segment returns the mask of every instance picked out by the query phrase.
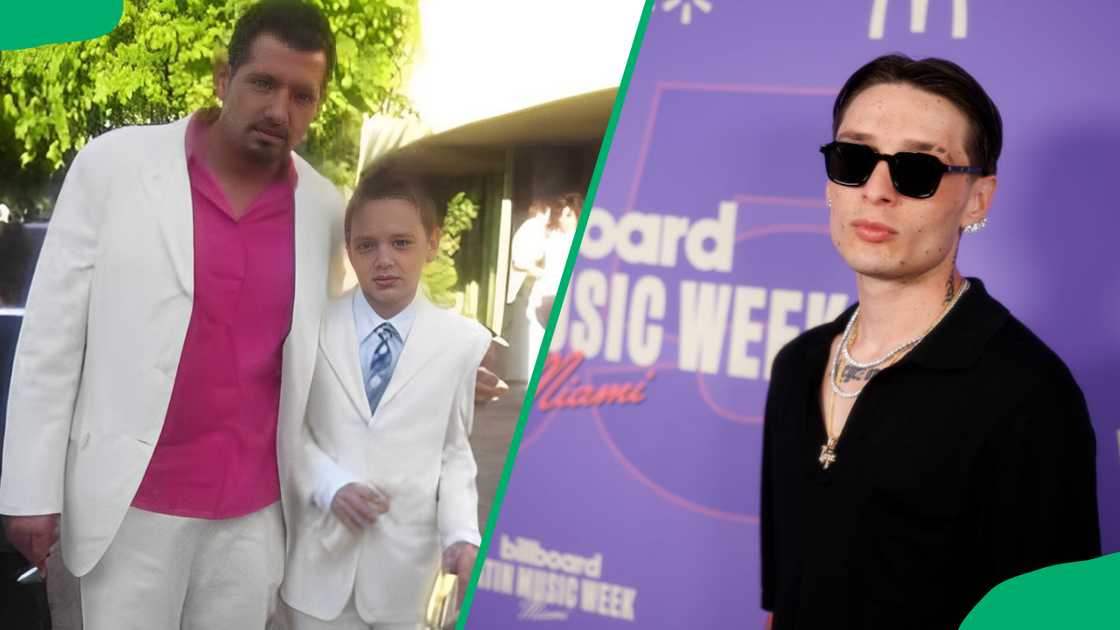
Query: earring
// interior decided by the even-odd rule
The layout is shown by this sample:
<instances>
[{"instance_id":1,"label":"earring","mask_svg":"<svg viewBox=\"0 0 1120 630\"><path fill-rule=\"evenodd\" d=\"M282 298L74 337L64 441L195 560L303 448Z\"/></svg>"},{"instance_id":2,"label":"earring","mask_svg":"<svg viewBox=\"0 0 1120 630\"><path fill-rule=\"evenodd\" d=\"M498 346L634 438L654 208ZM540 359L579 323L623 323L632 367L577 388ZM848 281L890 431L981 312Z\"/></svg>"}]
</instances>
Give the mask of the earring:
<instances>
[{"instance_id":1,"label":"earring","mask_svg":"<svg viewBox=\"0 0 1120 630\"><path fill-rule=\"evenodd\" d=\"M832 203L831 198L826 198L827 206L831 211L832 208Z\"/></svg>"},{"instance_id":2,"label":"earring","mask_svg":"<svg viewBox=\"0 0 1120 630\"><path fill-rule=\"evenodd\" d=\"M988 223L988 218L986 217L979 221L966 225L963 229L966 233L973 234L978 232L986 227Z\"/></svg>"}]
</instances>

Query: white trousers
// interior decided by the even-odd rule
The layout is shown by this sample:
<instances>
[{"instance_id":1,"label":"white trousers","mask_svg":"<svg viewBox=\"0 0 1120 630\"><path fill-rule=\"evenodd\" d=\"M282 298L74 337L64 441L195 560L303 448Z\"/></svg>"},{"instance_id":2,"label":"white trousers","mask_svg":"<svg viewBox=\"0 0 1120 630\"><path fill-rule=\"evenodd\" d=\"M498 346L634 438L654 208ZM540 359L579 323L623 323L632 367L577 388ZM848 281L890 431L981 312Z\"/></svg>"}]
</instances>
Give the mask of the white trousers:
<instances>
[{"instance_id":1,"label":"white trousers","mask_svg":"<svg viewBox=\"0 0 1120 630\"><path fill-rule=\"evenodd\" d=\"M239 518L215 520L171 516L130 508L106 553L92 571L79 579L84 630L264 630L276 608L284 561L283 525L279 502L257 512Z\"/></svg>"},{"instance_id":2,"label":"white trousers","mask_svg":"<svg viewBox=\"0 0 1120 630\"><path fill-rule=\"evenodd\" d=\"M371 624L367 623L360 617L355 605L353 595L350 599L340 616L334 620L324 621L305 614L289 606L281 600L277 617L278 622L272 630L423 630L421 623L379 623Z\"/></svg>"}]
</instances>

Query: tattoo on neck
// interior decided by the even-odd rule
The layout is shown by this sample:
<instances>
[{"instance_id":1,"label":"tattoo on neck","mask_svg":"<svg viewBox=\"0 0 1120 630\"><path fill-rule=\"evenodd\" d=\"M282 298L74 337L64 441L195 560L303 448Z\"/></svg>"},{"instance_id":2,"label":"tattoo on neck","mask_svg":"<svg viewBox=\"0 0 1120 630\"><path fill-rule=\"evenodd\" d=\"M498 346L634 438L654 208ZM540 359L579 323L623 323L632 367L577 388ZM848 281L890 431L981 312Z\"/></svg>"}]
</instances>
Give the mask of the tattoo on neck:
<instances>
[{"instance_id":1,"label":"tattoo on neck","mask_svg":"<svg viewBox=\"0 0 1120 630\"><path fill-rule=\"evenodd\" d=\"M860 368L847 364L844 368L840 377L842 383L847 383L853 381L868 381L882 370L878 368Z\"/></svg>"},{"instance_id":2,"label":"tattoo on neck","mask_svg":"<svg viewBox=\"0 0 1120 630\"><path fill-rule=\"evenodd\" d=\"M947 305L951 302L956 292L956 282L955 282L957 258L959 254L959 243L954 251L953 261L946 287L946 292L944 300L944 304Z\"/></svg>"}]
</instances>

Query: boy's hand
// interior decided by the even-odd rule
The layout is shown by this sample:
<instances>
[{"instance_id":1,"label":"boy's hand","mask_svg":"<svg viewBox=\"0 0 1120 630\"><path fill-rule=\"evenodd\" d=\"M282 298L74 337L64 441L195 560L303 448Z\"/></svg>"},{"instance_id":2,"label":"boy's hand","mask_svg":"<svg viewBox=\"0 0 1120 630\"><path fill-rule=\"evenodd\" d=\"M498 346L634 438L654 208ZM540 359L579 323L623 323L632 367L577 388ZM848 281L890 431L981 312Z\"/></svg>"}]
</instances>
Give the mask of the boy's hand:
<instances>
[{"instance_id":1,"label":"boy's hand","mask_svg":"<svg viewBox=\"0 0 1120 630\"><path fill-rule=\"evenodd\" d=\"M389 498L364 484L355 482L346 485L337 492L331 502L331 511L350 529L355 532L359 532L365 528L374 524L380 516L389 510Z\"/></svg>"},{"instance_id":2,"label":"boy's hand","mask_svg":"<svg viewBox=\"0 0 1120 630\"><path fill-rule=\"evenodd\" d=\"M461 541L449 546L443 553L443 567L445 571L455 574L458 578L458 599L461 603L465 596L466 590L472 575L473 568L477 557L478 549L475 545Z\"/></svg>"}]
</instances>

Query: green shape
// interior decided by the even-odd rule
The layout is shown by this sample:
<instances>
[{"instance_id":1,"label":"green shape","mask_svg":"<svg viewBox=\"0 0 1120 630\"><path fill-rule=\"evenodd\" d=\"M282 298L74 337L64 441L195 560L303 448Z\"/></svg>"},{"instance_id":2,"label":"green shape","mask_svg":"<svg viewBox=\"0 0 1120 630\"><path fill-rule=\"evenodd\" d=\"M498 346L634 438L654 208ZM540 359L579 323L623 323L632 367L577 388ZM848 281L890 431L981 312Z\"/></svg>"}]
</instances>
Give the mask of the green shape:
<instances>
[{"instance_id":1,"label":"green shape","mask_svg":"<svg viewBox=\"0 0 1120 630\"><path fill-rule=\"evenodd\" d=\"M538 384L553 336L554 328L564 301L572 272L610 148L655 1L646 0L638 24L604 137L589 186L564 272L560 281L535 366L526 390L520 412L485 528L476 564L463 601L455 630L466 630L469 620L469 614L484 561L487 555L522 439L527 418L531 412Z\"/></svg>"},{"instance_id":2,"label":"green shape","mask_svg":"<svg viewBox=\"0 0 1120 630\"><path fill-rule=\"evenodd\" d=\"M114 29L120 21L123 11L123 0L4 0L2 11L3 19L0 28L0 50L15 50L57 43L85 40L102 36Z\"/></svg>"},{"instance_id":3,"label":"green shape","mask_svg":"<svg viewBox=\"0 0 1120 630\"><path fill-rule=\"evenodd\" d=\"M1120 590L1120 553L1115 553L1088 561L1068 563L1045 568L1010 579L996 586L982 599L966 618L960 629L965 630L1013 629L1018 630L1072 628L1080 630L1115 629L1120 628L1120 606L1117 601Z\"/></svg>"}]
</instances>

